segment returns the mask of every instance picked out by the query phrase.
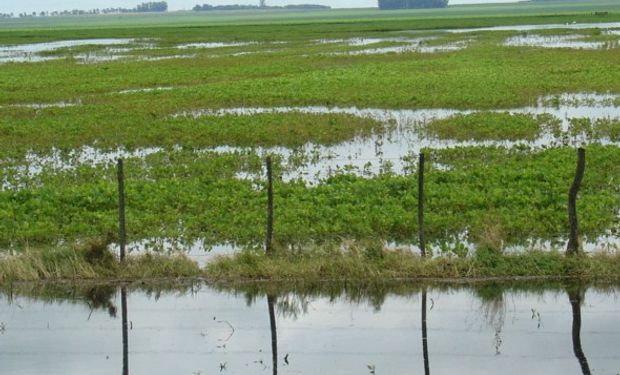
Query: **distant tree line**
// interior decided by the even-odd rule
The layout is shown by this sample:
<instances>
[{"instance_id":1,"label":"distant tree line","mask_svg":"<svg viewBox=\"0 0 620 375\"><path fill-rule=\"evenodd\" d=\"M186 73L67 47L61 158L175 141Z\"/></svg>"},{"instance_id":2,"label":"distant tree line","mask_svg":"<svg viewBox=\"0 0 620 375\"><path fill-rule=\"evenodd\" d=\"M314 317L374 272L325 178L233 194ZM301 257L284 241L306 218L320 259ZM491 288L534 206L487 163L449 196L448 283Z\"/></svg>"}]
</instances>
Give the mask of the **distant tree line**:
<instances>
[{"instance_id":1,"label":"distant tree line","mask_svg":"<svg viewBox=\"0 0 620 375\"><path fill-rule=\"evenodd\" d=\"M134 8L109 8L85 10L73 9L74 10L51 11L45 11L28 13L24 12L17 15L21 18L28 17L45 17L91 15L108 14L131 13L154 12L166 12L168 8L168 5L166 1L161 1L159 2L147 2L139 4ZM13 13L9 14L0 14L0 18L10 18L15 17Z\"/></svg>"},{"instance_id":2,"label":"distant tree line","mask_svg":"<svg viewBox=\"0 0 620 375\"><path fill-rule=\"evenodd\" d=\"M444 8L448 6L449 0L378 0L379 9L411 9L434 8Z\"/></svg>"},{"instance_id":3,"label":"distant tree line","mask_svg":"<svg viewBox=\"0 0 620 375\"><path fill-rule=\"evenodd\" d=\"M228 5L217 5L215 6L208 4L197 5L192 8L193 11L205 11L228 10L243 10L266 9L328 9L332 8L329 6L314 4L296 4L281 6L269 6L265 5L264 1L260 1L261 5L244 5L240 4Z\"/></svg>"},{"instance_id":4,"label":"distant tree line","mask_svg":"<svg viewBox=\"0 0 620 375\"><path fill-rule=\"evenodd\" d=\"M135 8L137 13L138 12L166 12L168 8L168 4L164 1L159 1L161 2L147 2L140 4Z\"/></svg>"}]
</instances>

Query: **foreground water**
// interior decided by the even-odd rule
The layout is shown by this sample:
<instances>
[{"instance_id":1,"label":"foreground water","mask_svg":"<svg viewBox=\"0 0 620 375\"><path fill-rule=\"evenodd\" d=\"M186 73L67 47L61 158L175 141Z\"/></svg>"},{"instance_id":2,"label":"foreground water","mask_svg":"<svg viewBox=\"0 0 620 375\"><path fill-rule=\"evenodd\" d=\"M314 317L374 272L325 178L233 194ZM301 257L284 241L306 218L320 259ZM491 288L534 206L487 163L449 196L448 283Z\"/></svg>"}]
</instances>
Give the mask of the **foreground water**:
<instances>
[{"instance_id":1,"label":"foreground water","mask_svg":"<svg viewBox=\"0 0 620 375\"><path fill-rule=\"evenodd\" d=\"M620 370L620 357L616 347L620 340L620 306L617 287L594 288L581 285L542 284L457 286L387 285L370 288L328 285L304 291L262 285L244 285L241 290L227 290L194 284L163 288L155 286L42 287L24 286L5 293L0 304L0 372L14 374L218 374L403 374L408 373L459 374L617 374ZM423 329L427 332L427 356L423 342Z\"/></svg>"}]
</instances>

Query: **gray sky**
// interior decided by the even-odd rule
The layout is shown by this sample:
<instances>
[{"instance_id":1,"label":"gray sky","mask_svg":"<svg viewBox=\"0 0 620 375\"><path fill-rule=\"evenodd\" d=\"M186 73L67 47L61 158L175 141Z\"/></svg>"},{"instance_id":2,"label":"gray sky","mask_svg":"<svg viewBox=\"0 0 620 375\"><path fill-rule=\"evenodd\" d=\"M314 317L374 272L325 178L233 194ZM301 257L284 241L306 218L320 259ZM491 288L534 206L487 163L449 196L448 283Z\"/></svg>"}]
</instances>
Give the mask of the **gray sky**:
<instances>
[{"instance_id":1,"label":"gray sky","mask_svg":"<svg viewBox=\"0 0 620 375\"><path fill-rule=\"evenodd\" d=\"M147 1L148 0L26 0L22 1L12 0L0 0L0 13L14 13L38 11L46 11L79 9L86 10L96 8L116 7L133 8L139 3ZM372 7L377 5L376 0L267 0L267 4L276 5L311 3L328 5L337 8L366 7ZM167 0L170 10L192 9L193 5L207 3L214 5L229 4L249 4L254 3L258 4L258 0ZM481 3L514 2L516 0L450 0L450 4Z\"/></svg>"}]
</instances>

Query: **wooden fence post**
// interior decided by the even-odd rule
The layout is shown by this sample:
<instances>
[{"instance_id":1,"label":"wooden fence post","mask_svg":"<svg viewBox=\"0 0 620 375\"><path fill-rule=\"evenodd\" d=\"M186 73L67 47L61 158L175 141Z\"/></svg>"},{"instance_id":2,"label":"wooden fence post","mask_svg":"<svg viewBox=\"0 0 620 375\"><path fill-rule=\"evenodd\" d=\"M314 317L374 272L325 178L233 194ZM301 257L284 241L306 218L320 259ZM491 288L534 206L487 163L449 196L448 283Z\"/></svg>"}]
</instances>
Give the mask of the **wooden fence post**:
<instances>
[{"instance_id":1,"label":"wooden fence post","mask_svg":"<svg viewBox=\"0 0 620 375\"><path fill-rule=\"evenodd\" d=\"M124 179L123 160L119 158L118 161L117 173L118 181L118 192L119 196L118 203L119 227L119 235L120 257L121 262L125 260L126 240L125 215L125 202L124 183Z\"/></svg>"},{"instance_id":2,"label":"wooden fence post","mask_svg":"<svg viewBox=\"0 0 620 375\"><path fill-rule=\"evenodd\" d=\"M267 176L268 181L267 190L267 223L265 245L265 250L267 255L271 255L273 252L272 246L273 226L273 185L272 166L272 162L271 157L268 156L266 160Z\"/></svg>"},{"instance_id":3,"label":"wooden fence post","mask_svg":"<svg viewBox=\"0 0 620 375\"><path fill-rule=\"evenodd\" d=\"M426 256L424 236L424 175L424 169L425 157L424 153L419 153L418 178L418 222L419 244L420 249L422 257Z\"/></svg>"},{"instance_id":4,"label":"wooden fence post","mask_svg":"<svg viewBox=\"0 0 620 375\"><path fill-rule=\"evenodd\" d=\"M585 149L580 147L578 150L578 157L575 177L569 191L568 198L568 215L570 230L568 243L566 253L568 255L575 255L579 253L581 249L581 246L578 235L578 223L576 207L576 199L583 177L585 169Z\"/></svg>"}]
</instances>

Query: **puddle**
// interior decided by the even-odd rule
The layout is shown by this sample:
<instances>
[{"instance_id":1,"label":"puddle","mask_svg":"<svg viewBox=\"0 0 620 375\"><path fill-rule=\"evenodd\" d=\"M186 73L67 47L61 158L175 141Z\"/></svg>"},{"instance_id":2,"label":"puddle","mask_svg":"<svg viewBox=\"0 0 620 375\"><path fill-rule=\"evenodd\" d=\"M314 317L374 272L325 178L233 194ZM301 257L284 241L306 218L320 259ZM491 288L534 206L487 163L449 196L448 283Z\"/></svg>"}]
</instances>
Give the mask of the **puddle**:
<instances>
[{"instance_id":1,"label":"puddle","mask_svg":"<svg viewBox=\"0 0 620 375\"><path fill-rule=\"evenodd\" d=\"M239 248L229 244L208 245L202 240L197 240L188 245L181 244L171 239L148 239L127 243L126 248L127 254L136 255L145 254L149 252L156 253L173 253L177 252L185 255L190 259L196 262L200 267L204 267L208 262L219 256L226 255L231 255L240 251ZM119 257L120 255L120 247L118 244L110 245L110 250Z\"/></svg>"},{"instance_id":2,"label":"puddle","mask_svg":"<svg viewBox=\"0 0 620 375\"><path fill-rule=\"evenodd\" d=\"M73 150L67 153L56 149L49 154L43 156L32 152L27 153L24 158L24 164L5 168L11 172L5 174L4 180L0 182L0 191L5 190L15 190L27 187L25 181L34 178L42 173L45 169L61 171L73 170L81 165L89 165L94 166L101 165L110 166L114 165L119 158L144 158L149 155L163 151L159 147L143 148L130 151L119 148L115 150L103 150L95 148L91 146L85 146L79 149ZM7 177L12 174L11 180Z\"/></svg>"},{"instance_id":3,"label":"puddle","mask_svg":"<svg viewBox=\"0 0 620 375\"><path fill-rule=\"evenodd\" d=\"M434 257L440 257L448 255L458 255L462 256L467 255L471 256L475 255L476 245L469 240L469 236L467 232L462 232L456 236L454 240L440 243L434 243L430 242L426 244L426 251ZM530 238L520 244L502 244L501 251L507 254L514 253L522 253L526 251L539 251L548 252L565 250L568 242L565 234L553 240L543 240L534 238ZM584 252L588 254L609 253L620 253L620 237L610 232L596 238L582 238L582 248ZM407 251L417 254L421 254L419 246L415 244L402 244L391 242L387 242L383 244L387 250L396 250ZM620 211L618 216L620 219Z\"/></svg>"},{"instance_id":4,"label":"puddle","mask_svg":"<svg viewBox=\"0 0 620 375\"><path fill-rule=\"evenodd\" d=\"M151 62L178 59L191 59L196 57L196 55L173 55L155 56L133 55L118 55L102 53L90 53L88 54L81 54L73 56L79 64L92 64L105 62L122 61L140 61Z\"/></svg>"},{"instance_id":5,"label":"puddle","mask_svg":"<svg viewBox=\"0 0 620 375\"><path fill-rule=\"evenodd\" d=\"M620 22L611 22L609 23L580 23L558 24L523 25L500 26L490 27L474 28L452 29L447 29L442 31L453 33L465 33L483 31L528 31L541 30L564 29L580 30L589 29L615 29L620 28Z\"/></svg>"},{"instance_id":6,"label":"puddle","mask_svg":"<svg viewBox=\"0 0 620 375\"><path fill-rule=\"evenodd\" d=\"M422 373L425 367L434 373L501 374L615 374L620 360L616 345L620 341L618 287L595 288L577 284L568 285L533 283L429 287L424 285L400 283L376 288L354 285L322 284L312 290L295 290L292 285L245 284L238 289L217 289L201 284L184 285L98 286L14 287L0 301L0 338L4 344L0 372L12 374L161 374L391 374Z\"/></svg>"},{"instance_id":7,"label":"puddle","mask_svg":"<svg viewBox=\"0 0 620 375\"><path fill-rule=\"evenodd\" d=\"M503 45L517 47L531 47L554 48L588 49L596 49L611 48L614 46L608 42L594 41L583 41L584 35L550 35L546 36L540 35L527 35L525 36L517 36L509 38L504 41Z\"/></svg>"},{"instance_id":8,"label":"puddle","mask_svg":"<svg viewBox=\"0 0 620 375\"><path fill-rule=\"evenodd\" d=\"M18 108L45 109L48 108L59 108L72 107L81 105L80 100L75 102L66 102L44 103L26 103L16 104L0 105L0 108L9 108L11 107Z\"/></svg>"},{"instance_id":9,"label":"puddle","mask_svg":"<svg viewBox=\"0 0 620 375\"><path fill-rule=\"evenodd\" d=\"M250 41L252 42L207 42L195 43L181 44L176 46L176 48L183 49L210 49L230 47L236 47L254 45L259 44L256 42Z\"/></svg>"},{"instance_id":10,"label":"puddle","mask_svg":"<svg viewBox=\"0 0 620 375\"><path fill-rule=\"evenodd\" d=\"M152 40L134 39L88 39L84 40L76 40L62 41L24 45L8 46L0 46L0 63L13 62L35 62L71 58L80 64L90 64L106 62L123 61L157 61L175 59L183 59L194 58L196 54L181 54L157 56L139 55L132 55L133 51L147 49L151 50L158 49L152 42ZM87 52L74 53L70 51L60 55L46 55L43 53L54 51L63 48L79 47L80 46L105 46L100 50L95 50ZM130 45L127 47L119 47L117 46Z\"/></svg>"},{"instance_id":11,"label":"puddle","mask_svg":"<svg viewBox=\"0 0 620 375\"><path fill-rule=\"evenodd\" d=\"M172 87L163 86L159 87L146 88L132 89L127 89L116 92L118 94L122 94L141 93L146 93L164 91L169 91L174 89L176 87Z\"/></svg>"},{"instance_id":12,"label":"puddle","mask_svg":"<svg viewBox=\"0 0 620 375\"><path fill-rule=\"evenodd\" d=\"M466 48L468 41L460 41L453 43L438 45L429 45L428 42L436 39L436 37L414 38L405 38L396 37L392 38L357 38L329 40L321 40L317 43L328 44L343 44L352 47L359 47L370 46L381 43L396 43L400 45L383 47L369 48L351 51L330 53L332 55L368 55L375 54L398 53L416 52L425 53L431 53L455 51Z\"/></svg>"},{"instance_id":13,"label":"puddle","mask_svg":"<svg viewBox=\"0 0 620 375\"><path fill-rule=\"evenodd\" d=\"M140 41L135 39L85 39L81 40L70 40L50 42L44 43L26 44L10 46L5 45L0 47L0 63L13 62L33 62L62 59L66 56L50 56L40 55L43 53L53 51L64 48L69 48L83 46L98 46L121 45L140 43Z\"/></svg>"},{"instance_id":14,"label":"puddle","mask_svg":"<svg viewBox=\"0 0 620 375\"><path fill-rule=\"evenodd\" d=\"M219 256L228 256L243 251L243 247L236 246L231 244L217 244L213 245L207 244L202 240L195 240L187 244L168 238L159 238L155 239L147 239L128 243L126 248L128 253L132 255L151 253L182 253L202 267ZM437 242L427 242L426 247L426 252L434 257L463 255L473 256L477 246L469 240L469 232L465 231L453 237L453 240ZM568 241L565 234L553 240L546 240L531 238L527 240L522 244L504 244L501 250L505 253L522 253L526 251L563 251L566 247ZM596 238L582 238L582 248L586 254L608 253L620 253L620 237L610 232ZM407 244L383 241L384 250L391 251L404 251L416 254L421 254L418 244ZM344 240L338 245L342 251L347 252L350 246L356 246L356 242ZM112 244L109 249L116 255L120 257L120 249L118 244Z\"/></svg>"}]
</instances>

